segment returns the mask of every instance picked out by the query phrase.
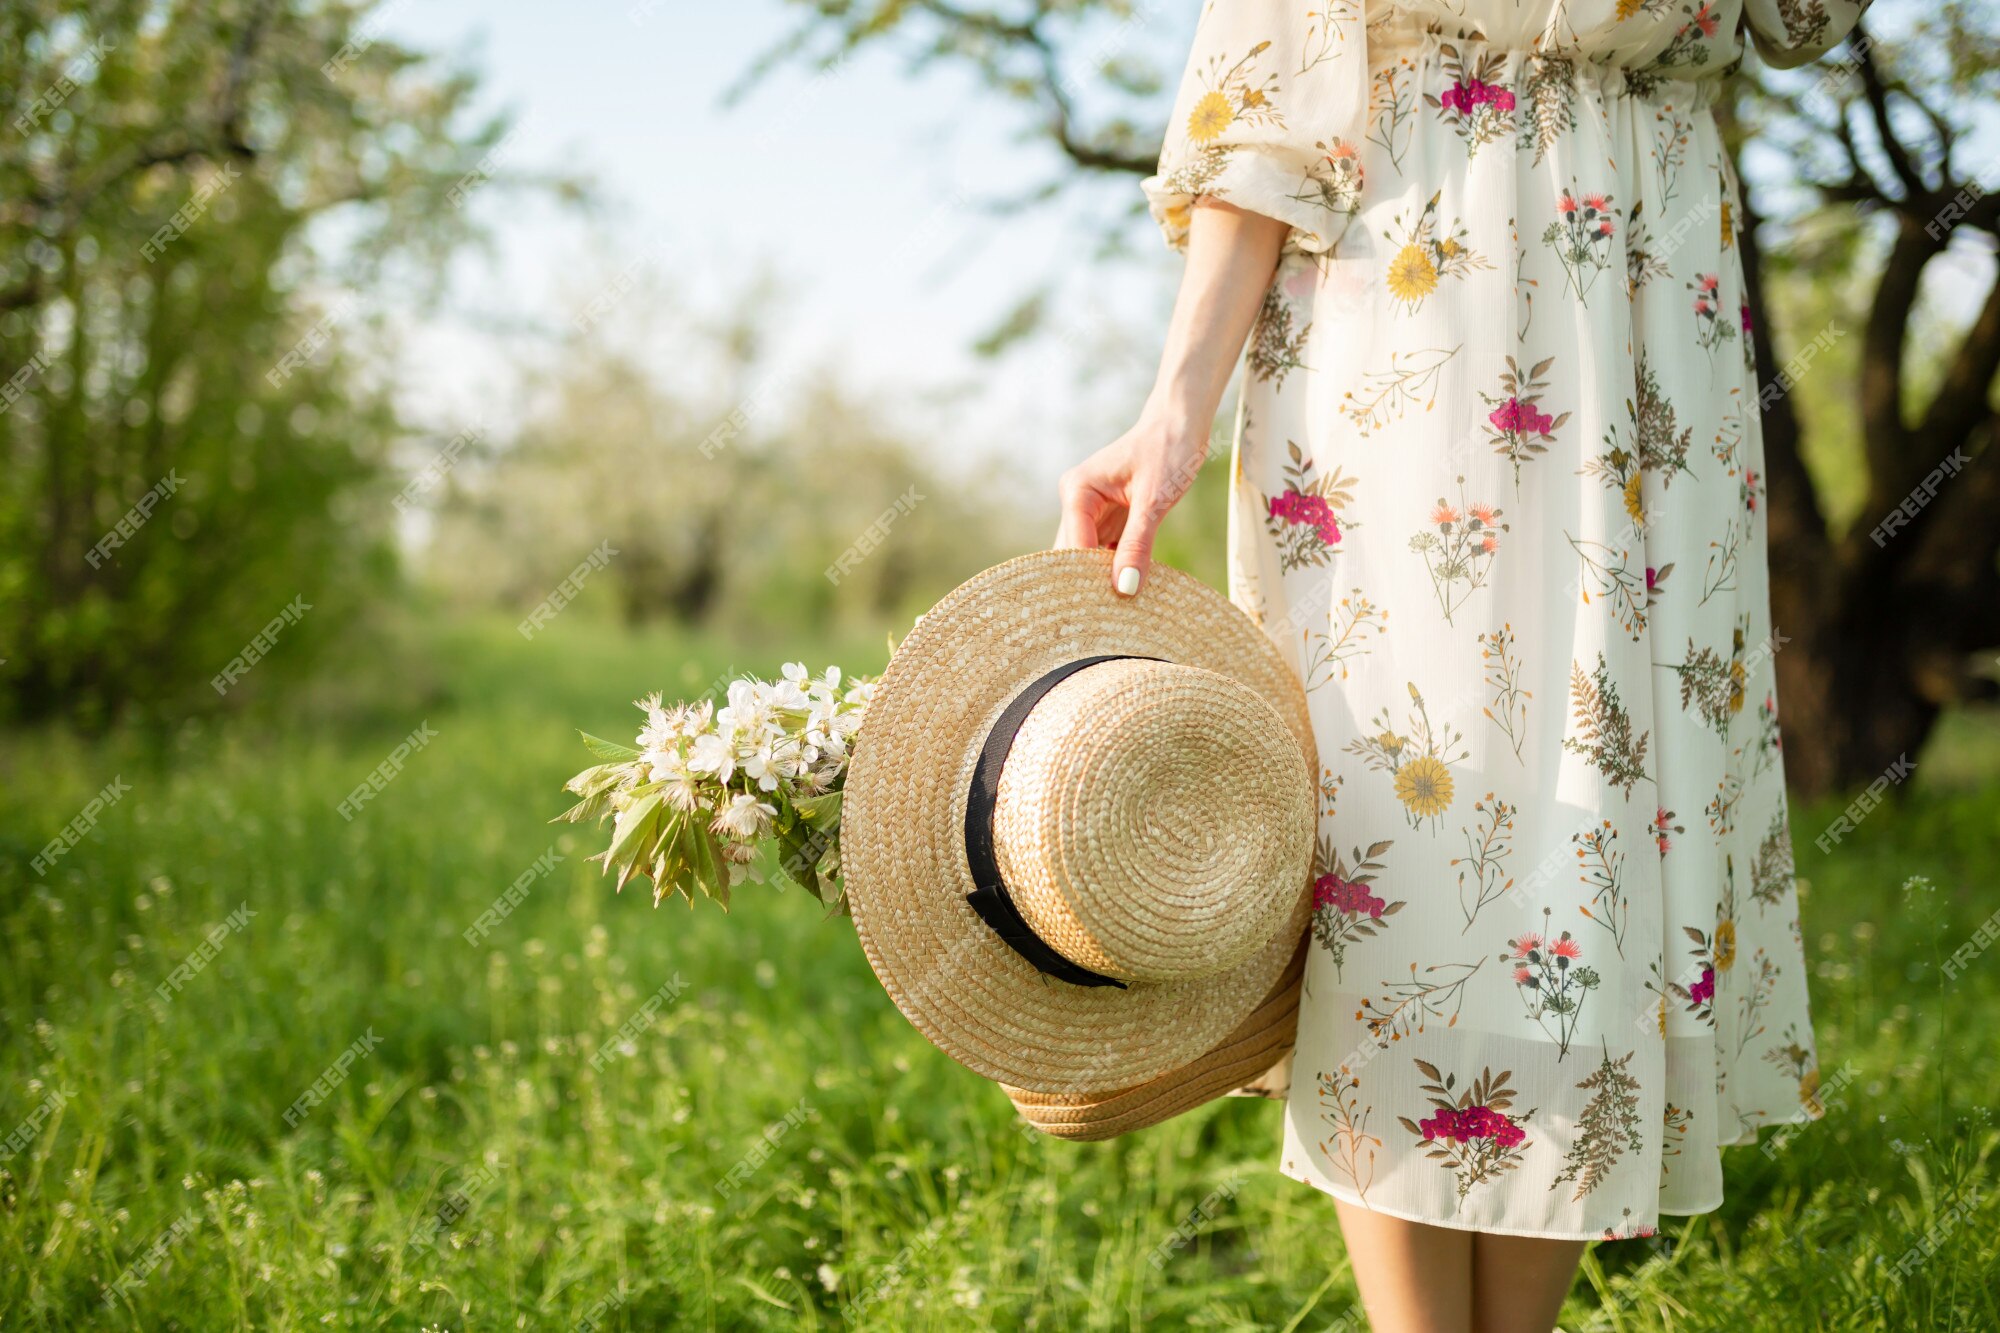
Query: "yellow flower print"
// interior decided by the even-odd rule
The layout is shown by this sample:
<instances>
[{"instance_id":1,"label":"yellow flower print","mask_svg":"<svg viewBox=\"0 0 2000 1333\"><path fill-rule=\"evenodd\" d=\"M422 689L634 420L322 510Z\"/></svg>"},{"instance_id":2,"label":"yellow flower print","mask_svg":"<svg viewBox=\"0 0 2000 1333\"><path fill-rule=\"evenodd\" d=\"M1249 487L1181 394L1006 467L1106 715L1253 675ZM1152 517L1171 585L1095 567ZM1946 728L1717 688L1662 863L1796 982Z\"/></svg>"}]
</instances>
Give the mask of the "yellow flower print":
<instances>
[{"instance_id":1,"label":"yellow flower print","mask_svg":"<svg viewBox=\"0 0 2000 1333\"><path fill-rule=\"evenodd\" d=\"M1656 1007L1656 1020L1659 1033L1663 1040L1667 1035L1667 1027L1668 1009L1666 1000L1663 994Z\"/></svg>"},{"instance_id":2,"label":"yellow flower print","mask_svg":"<svg viewBox=\"0 0 2000 1333\"><path fill-rule=\"evenodd\" d=\"M1451 806L1453 794L1453 778L1447 766L1435 758L1425 755L1413 759L1397 770L1394 783L1396 795L1412 814L1420 818L1438 816Z\"/></svg>"},{"instance_id":3,"label":"yellow flower print","mask_svg":"<svg viewBox=\"0 0 2000 1333\"><path fill-rule=\"evenodd\" d=\"M1393 295L1406 302L1415 303L1435 290L1438 284L1438 272L1424 248L1416 244L1406 244L1391 261L1387 277L1387 283Z\"/></svg>"},{"instance_id":4,"label":"yellow flower print","mask_svg":"<svg viewBox=\"0 0 2000 1333\"><path fill-rule=\"evenodd\" d=\"M1465 244L1467 230L1463 222L1444 218L1439 212L1443 191L1441 187L1408 219L1407 212L1398 214L1392 228L1383 231L1383 236L1399 246L1389 264L1386 283L1393 297L1412 311L1447 278L1461 278L1474 269L1492 269L1492 263Z\"/></svg>"},{"instance_id":5,"label":"yellow flower print","mask_svg":"<svg viewBox=\"0 0 2000 1333\"><path fill-rule=\"evenodd\" d=\"M1620 21L1628 20L1640 11L1643 5L1643 0L1618 0L1616 11L1616 18Z\"/></svg>"},{"instance_id":6,"label":"yellow flower print","mask_svg":"<svg viewBox=\"0 0 2000 1333\"><path fill-rule=\"evenodd\" d=\"M1720 221L1720 247L1725 250L1731 248L1734 238L1733 220L1731 203L1728 199L1724 199L1721 204Z\"/></svg>"},{"instance_id":7,"label":"yellow flower print","mask_svg":"<svg viewBox=\"0 0 2000 1333\"><path fill-rule=\"evenodd\" d=\"M1820 1086L1820 1077L1818 1069L1811 1069L1799 1077L1799 1096L1801 1104L1810 1111L1817 1107L1817 1097Z\"/></svg>"},{"instance_id":8,"label":"yellow flower print","mask_svg":"<svg viewBox=\"0 0 2000 1333\"><path fill-rule=\"evenodd\" d=\"M1642 488L1642 473L1635 469L1625 483L1622 489L1625 510L1635 525L1644 526L1644 518Z\"/></svg>"},{"instance_id":9,"label":"yellow flower print","mask_svg":"<svg viewBox=\"0 0 2000 1333\"><path fill-rule=\"evenodd\" d=\"M1718 972L1726 971L1732 966L1736 952L1736 925L1733 919L1725 919L1717 926L1712 943L1712 964Z\"/></svg>"},{"instance_id":10,"label":"yellow flower print","mask_svg":"<svg viewBox=\"0 0 2000 1333\"><path fill-rule=\"evenodd\" d=\"M1732 662L1729 671L1731 685L1728 702L1728 710L1733 714L1741 712L1745 701L1747 674L1746 665L1740 660Z\"/></svg>"},{"instance_id":11,"label":"yellow flower print","mask_svg":"<svg viewBox=\"0 0 2000 1333\"><path fill-rule=\"evenodd\" d=\"M1372 724L1374 731L1358 735L1343 748L1363 759L1369 769L1386 774L1398 800L1403 804L1414 828L1421 827L1426 818L1435 824L1453 803L1454 781L1450 766L1468 757L1464 735L1448 724L1434 721L1413 682L1408 683L1413 705L1409 735L1398 733L1385 706Z\"/></svg>"},{"instance_id":12,"label":"yellow flower print","mask_svg":"<svg viewBox=\"0 0 2000 1333\"><path fill-rule=\"evenodd\" d=\"M1196 104L1189 116L1188 137L1198 144L1206 145L1218 138L1235 120L1235 111L1226 96L1220 92L1212 91L1205 94Z\"/></svg>"}]
</instances>

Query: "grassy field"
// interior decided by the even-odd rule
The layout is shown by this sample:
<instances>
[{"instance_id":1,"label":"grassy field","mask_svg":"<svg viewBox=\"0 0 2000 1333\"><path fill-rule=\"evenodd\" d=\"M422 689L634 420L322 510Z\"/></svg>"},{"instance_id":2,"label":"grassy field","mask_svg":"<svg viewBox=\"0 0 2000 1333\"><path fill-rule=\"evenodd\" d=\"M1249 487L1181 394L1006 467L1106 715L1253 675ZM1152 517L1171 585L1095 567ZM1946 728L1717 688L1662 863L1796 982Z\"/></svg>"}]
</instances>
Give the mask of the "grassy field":
<instances>
[{"instance_id":1,"label":"grassy field","mask_svg":"<svg viewBox=\"0 0 2000 1333\"><path fill-rule=\"evenodd\" d=\"M168 744L14 736L0 747L0 1299L0 1326L11 1328L731 1328L1352 1329L1365 1328L1329 1199L1275 1175L1277 1108L1231 1100L1113 1145L1063 1145L1020 1130L1003 1096L923 1043L875 985L850 929L798 893L743 890L733 913L652 907L643 890L616 897L585 861L593 835L542 822L563 806L560 782L589 761L572 728L626 735L642 690L698 695L726 669L773 671L780 649L615 633L575 615L530 644L502 624L438 623L388 661L333 671L275 718L190 730ZM1920 762L1905 803L1875 811L1832 856L1812 845L1832 807L1795 817L1815 1015L1831 1109L1775 1153L1730 1149L1728 1206L1652 1238L1593 1247L1564 1315L1564 1329L1992 1329L2000 1326L2000 1204L1991 1188L2000 1140L2000 949L1941 968L2000 907L2000 749L1992 719L1959 718ZM422 724L435 733L351 823L335 806ZM128 788L42 878L30 859L114 778ZM1205 1195L1242 1179L1195 1240L1158 1268L1148 1259ZM875 640L828 647L847 669L878 668L886 649ZM517 904L480 939L474 923L518 882ZM717 1188L738 1163L750 1168L740 1189Z\"/></svg>"}]
</instances>

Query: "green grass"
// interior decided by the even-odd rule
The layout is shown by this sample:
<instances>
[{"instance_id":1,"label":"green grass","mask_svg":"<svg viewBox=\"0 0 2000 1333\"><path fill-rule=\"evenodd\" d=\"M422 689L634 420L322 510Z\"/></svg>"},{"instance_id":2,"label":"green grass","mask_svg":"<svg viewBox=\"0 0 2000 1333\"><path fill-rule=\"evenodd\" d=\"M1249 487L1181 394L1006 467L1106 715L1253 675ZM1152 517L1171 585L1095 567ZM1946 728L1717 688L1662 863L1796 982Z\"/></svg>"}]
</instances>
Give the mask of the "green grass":
<instances>
[{"instance_id":1,"label":"green grass","mask_svg":"<svg viewBox=\"0 0 2000 1333\"><path fill-rule=\"evenodd\" d=\"M595 1307L605 1328L1362 1328L1330 1200L1276 1175L1277 1108L1231 1100L1111 1145L1063 1145L1020 1130L1003 1095L927 1046L875 985L846 921L825 922L804 894L743 889L731 916L617 897L585 862L594 832L549 825L565 777L590 762L572 728L624 735L638 715L624 703L650 687L695 694L726 669L773 671L778 648L613 632L577 616L529 644L498 623L431 625L390 660L335 669L274 716L190 729L166 743L17 735L0 743L0 1136L61 1090L69 1096L0 1168L0 1325L9 1328L571 1328ZM1944 978L1939 967L2000 904L2000 794L1992 720L1957 719L1902 806L1877 810L1829 857L1812 845L1832 809L1801 810L1795 819L1822 1068L1854 1072L1827 1115L1777 1152L1728 1151L1728 1206L1654 1239L1593 1247L1564 1316L1565 1329L1990 1329L2000 1326L1993 1106L2000 1095L2000 948ZM131 789L44 879L27 862L114 775ZM334 805L423 721L438 734L352 823ZM460 934L551 846L566 857L478 947ZM1240 1176L1247 1183L1161 1271L1147 1257L1204 1195ZM178 992L156 990L241 903L256 912ZM345 1080L293 1127L285 1112L338 1056L372 1040ZM608 1062L591 1058L676 977L681 991ZM716 1183L790 1114L795 1121L734 1195ZM812 658L877 669L886 649L870 635ZM467 1206L436 1246L408 1241L457 1191ZM165 1260L106 1304L107 1293L157 1244ZM1933 1228L1936 1250L1899 1279L1891 1268Z\"/></svg>"}]
</instances>

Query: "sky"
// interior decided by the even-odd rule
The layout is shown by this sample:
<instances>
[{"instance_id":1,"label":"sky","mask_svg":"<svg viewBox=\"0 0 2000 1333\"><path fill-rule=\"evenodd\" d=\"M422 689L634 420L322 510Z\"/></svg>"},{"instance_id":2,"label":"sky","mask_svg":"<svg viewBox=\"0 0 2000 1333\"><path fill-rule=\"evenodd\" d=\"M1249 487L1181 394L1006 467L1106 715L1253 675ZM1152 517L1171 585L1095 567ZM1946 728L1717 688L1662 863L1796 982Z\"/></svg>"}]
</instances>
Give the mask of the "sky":
<instances>
[{"instance_id":1,"label":"sky","mask_svg":"<svg viewBox=\"0 0 2000 1333\"><path fill-rule=\"evenodd\" d=\"M721 320L753 299L769 312L771 396L816 371L831 373L943 456L999 459L1044 482L1121 430L1145 393L1178 266L1141 210L1136 178L1101 181L1025 209L995 209L1064 172L1057 151L1032 137L1028 115L954 70L914 74L900 52L857 53L826 74L801 61L782 64L734 106L723 95L792 26L795 10L769 0L614 0L556 5L515 0L390 0L367 29L481 73L481 110L510 112L517 124L494 161L507 172L569 171L593 180L604 209L593 217L490 189L470 200L497 242L493 258L467 256L452 273L449 308L405 331L411 359L422 368L414 411L440 430L516 393L522 344L495 328L535 319L560 328L625 276L647 280L631 300L663 299L700 319ZM1192 33L1195 5L1167 5L1119 38L1173 75ZM1049 332L995 362L972 350L1027 294L1045 285L1053 295ZM1100 257L1107 233L1121 242L1124 258ZM662 373L673 374L673 348L661 348Z\"/></svg>"}]
</instances>

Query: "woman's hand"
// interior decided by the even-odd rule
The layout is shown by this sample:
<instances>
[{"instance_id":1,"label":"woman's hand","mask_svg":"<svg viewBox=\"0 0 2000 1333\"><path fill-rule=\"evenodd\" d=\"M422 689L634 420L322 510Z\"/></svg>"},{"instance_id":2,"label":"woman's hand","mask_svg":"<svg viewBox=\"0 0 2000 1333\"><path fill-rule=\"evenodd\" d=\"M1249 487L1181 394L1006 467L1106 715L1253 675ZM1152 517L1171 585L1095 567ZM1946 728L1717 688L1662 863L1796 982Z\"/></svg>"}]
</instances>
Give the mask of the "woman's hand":
<instances>
[{"instance_id":1,"label":"woman's hand","mask_svg":"<svg viewBox=\"0 0 2000 1333\"><path fill-rule=\"evenodd\" d=\"M1060 488L1062 515L1056 547L1116 547L1111 576L1117 592L1129 596L1138 593L1161 519L1190 487L1206 455L1210 426L1246 337L1268 290L1288 228L1284 222L1204 196L1196 200L1188 233L1187 262L1171 318L1156 382L1136 426L1063 476Z\"/></svg>"},{"instance_id":2,"label":"woman's hand","mask_svg":"<svg viewBox=\"0 0 2000 1333\"><path fill-rule=\"evenodd\" d=\"M1063 475L1059 488L1063 516L1055 545L1059 548L1115 547L1114 586L1123 595L1135 594L1150 560L1157 526L1171 507L1187 492L1207 453L1207 426L1147 415L1121 437Z\"/></svg>"}]
</instances>

